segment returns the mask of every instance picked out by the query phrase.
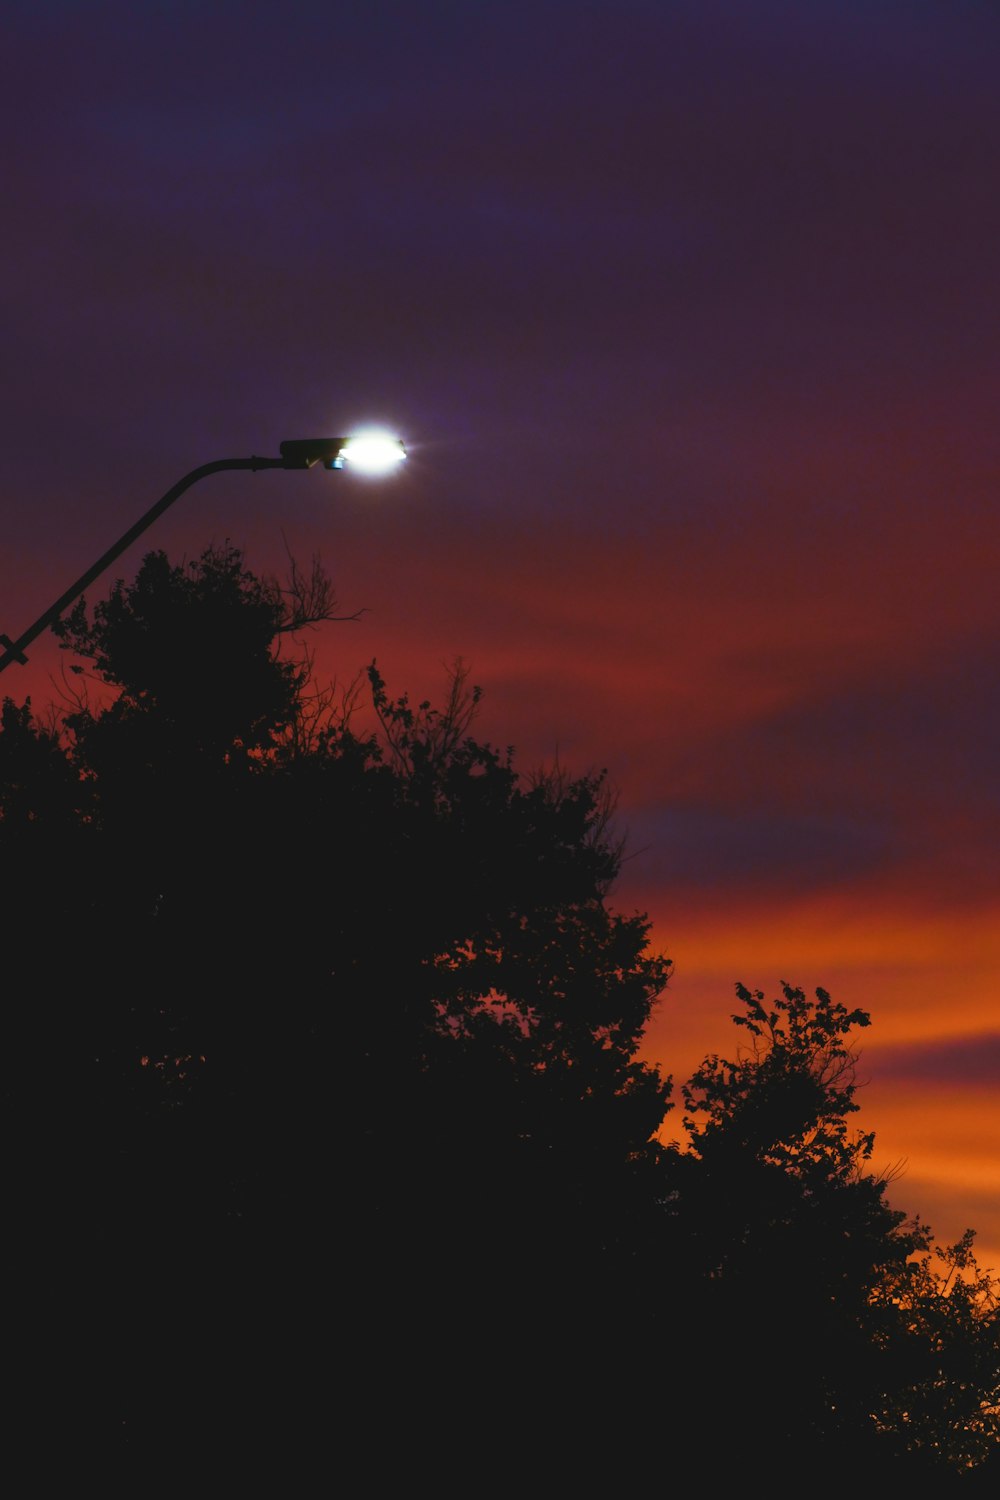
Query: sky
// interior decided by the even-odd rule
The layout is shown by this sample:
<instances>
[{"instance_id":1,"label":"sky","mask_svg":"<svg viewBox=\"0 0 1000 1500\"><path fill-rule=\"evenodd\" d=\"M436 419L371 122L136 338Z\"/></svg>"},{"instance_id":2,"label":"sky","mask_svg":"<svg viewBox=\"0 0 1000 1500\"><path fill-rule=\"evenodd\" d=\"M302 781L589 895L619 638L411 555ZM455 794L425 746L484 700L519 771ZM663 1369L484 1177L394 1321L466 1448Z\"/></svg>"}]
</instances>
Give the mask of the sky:
<instances>
[{"instance_id":1,"label":"sky","mask_svg":"<svg viewBox=\"0 0 1000 1500\"><path fill-rule=\"evenodd\" d=\"M709 1050L734 1053L734 983L774 993L782 979L871 1012L858 1069L861 1128L876 1130L875 1166L893 1172L889 1199L948 1240L976 1227L981 1261L1000 1272L1000 594L997 590L1000 462L1000 9L982 0L614 0L145 1L7 0L2 55L4 400L0 412L0 629L15 637L186 471L216 458L276 453L283 438L338 435L377 421L401 434L411 454L402 474L378 486L343 472L223 474L192 489L114 569L128 577L153 545L180 561L229 538L259 573L319 554L352 621L314 639L319 671L344 682L375 657L391 691L439 698L457 656L484 690L479 735L517 750L518 765L609 770L629 845L614 905L650 914L652 941L676 966L643 1048L681 1083ZM61 693L59 651L47 635L0 688L41 708Z\"/></svg>"}]
</instances>

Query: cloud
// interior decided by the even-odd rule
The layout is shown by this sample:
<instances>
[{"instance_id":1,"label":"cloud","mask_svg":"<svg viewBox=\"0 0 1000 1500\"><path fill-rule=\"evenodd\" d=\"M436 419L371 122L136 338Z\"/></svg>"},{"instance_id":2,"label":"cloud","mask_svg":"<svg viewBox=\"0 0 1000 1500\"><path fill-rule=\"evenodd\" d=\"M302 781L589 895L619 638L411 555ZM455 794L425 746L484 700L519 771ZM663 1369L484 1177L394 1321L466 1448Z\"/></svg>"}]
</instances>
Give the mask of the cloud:
<instances>
[{"instance_id":1,"label":"cloud","mask_svg":"<svg viewBox=\"0 0 1000 1500\"><path fill-rule=\"evenodd\" d=\"M972 1090L1000 1090L1000 1031L984 1031L974 1034L892 1044L877 1047L877 1074L879 1085L930 1085L947 1089L953 1083Z\"/></svg>"},{"instance_id":2,"label":"cloud","mask_svg":"<svg viewBox=\"0 0 1000 1500\"><path fill-rule=\"evenodd\" d=\"M803 809L797 813L772 813L751 807L731 808L684 805L640 814L632 820L633 838L649 844L642 863L651 880L663 879L686 886L751 887L761 896L774 887L824 888L870 876L890 859L892 848L891 829L871 820L851 820L842 815L822 817Z\"/></svg>"}]
</instances>

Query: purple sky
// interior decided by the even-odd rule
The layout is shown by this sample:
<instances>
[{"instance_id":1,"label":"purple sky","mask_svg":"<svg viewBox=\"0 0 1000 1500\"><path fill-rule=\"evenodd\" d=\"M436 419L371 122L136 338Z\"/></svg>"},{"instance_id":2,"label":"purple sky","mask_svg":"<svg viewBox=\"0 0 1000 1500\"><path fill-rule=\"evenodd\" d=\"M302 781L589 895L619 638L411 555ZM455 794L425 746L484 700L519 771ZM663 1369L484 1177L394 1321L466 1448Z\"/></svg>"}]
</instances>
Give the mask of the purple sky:
<instances>
[{"instance_id":1,"label":"purple sky","mask_svg":"<svg viewBox=\"0 0 1000 1500\"><path fill-rule=\"evenodd\" d=\"M480 730L531 765L557 754L573 769L608 766L631 838L618 904L646 909L677 969L649 1037L649 1051L683 1078L710 1046L732 1051L733 981L771 990L783 978L873 1011L863 1059L862 1125L878 1130L878 1164L908 1160L891 1196L947 1237L978 1226L983 1258L1000 1270L1000 794L1000 599L998 595L1000 10L971 0L898 4L545 0L465 3L9 3L4 22L4 379L0 628L15 636L183 472L216 457L276 452L281 438L339 433L375 418L399 430L412 452L405 475L382 487L319 473L217 476L191 492L147 538L179 559L230 536L260 571L321 552L346 608L369 612L317 640L322 669L345 677L376 656L392 690L434 695L456 653L486 690ZM2 690L43 704L55 695L59 653L43 639ZM134 573L143 543L116 570Z\"/></svg>"}]
</instances>

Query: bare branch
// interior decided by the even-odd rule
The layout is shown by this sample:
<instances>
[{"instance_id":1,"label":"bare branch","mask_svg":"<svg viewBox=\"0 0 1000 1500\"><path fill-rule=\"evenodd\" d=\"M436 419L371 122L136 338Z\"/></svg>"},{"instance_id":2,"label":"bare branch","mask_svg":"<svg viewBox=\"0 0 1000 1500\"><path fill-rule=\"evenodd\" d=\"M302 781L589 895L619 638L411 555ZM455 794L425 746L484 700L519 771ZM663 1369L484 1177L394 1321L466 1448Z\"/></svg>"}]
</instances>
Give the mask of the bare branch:
<instances>
[{"instance_id":1,"label":"bare branch","mask_svg":"<svg viewBox=\"0 0 1000 1500\"><path fill-rule=\"evenodd\" d=\"M338 602L332 579L324 567L319 554L314 554L308 572L301 568L285 541L285 546L290 566L283 586L274 581L274 586L282 601L283 617L278 633L293 633L322 623L336 621L356 621L367 611L363 608L347 614L338 613Z\"/></svg>"}]
</instances>

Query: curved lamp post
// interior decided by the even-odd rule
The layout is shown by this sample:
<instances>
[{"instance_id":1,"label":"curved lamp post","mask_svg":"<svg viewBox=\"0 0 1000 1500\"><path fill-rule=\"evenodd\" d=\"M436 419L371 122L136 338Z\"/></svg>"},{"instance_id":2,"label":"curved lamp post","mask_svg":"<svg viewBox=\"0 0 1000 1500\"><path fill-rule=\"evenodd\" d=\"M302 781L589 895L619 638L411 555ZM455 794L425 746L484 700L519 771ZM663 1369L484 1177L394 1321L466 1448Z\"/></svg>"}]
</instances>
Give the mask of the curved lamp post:
<instances>
[{"instance_id":1,"label":"curved lamp post","mask_svg":"<svg viewBox=\"0 0 1000 1500\"><path fill-rule=\"evenodd\" d=\"M387 472L406 457L405 448L399 440L376 433L364 433L352 438L291 440L280 443L280 458L256 457L215 460L194 469L180 480L109 549L15 641L0 632L0 647L4 648L0 661L0 672L13 662L26 663L25 649L184 492L201 479L222 470L309 469L319 463L329 470L351 467L370 474Z\"/></svg>"}]
</instances>

